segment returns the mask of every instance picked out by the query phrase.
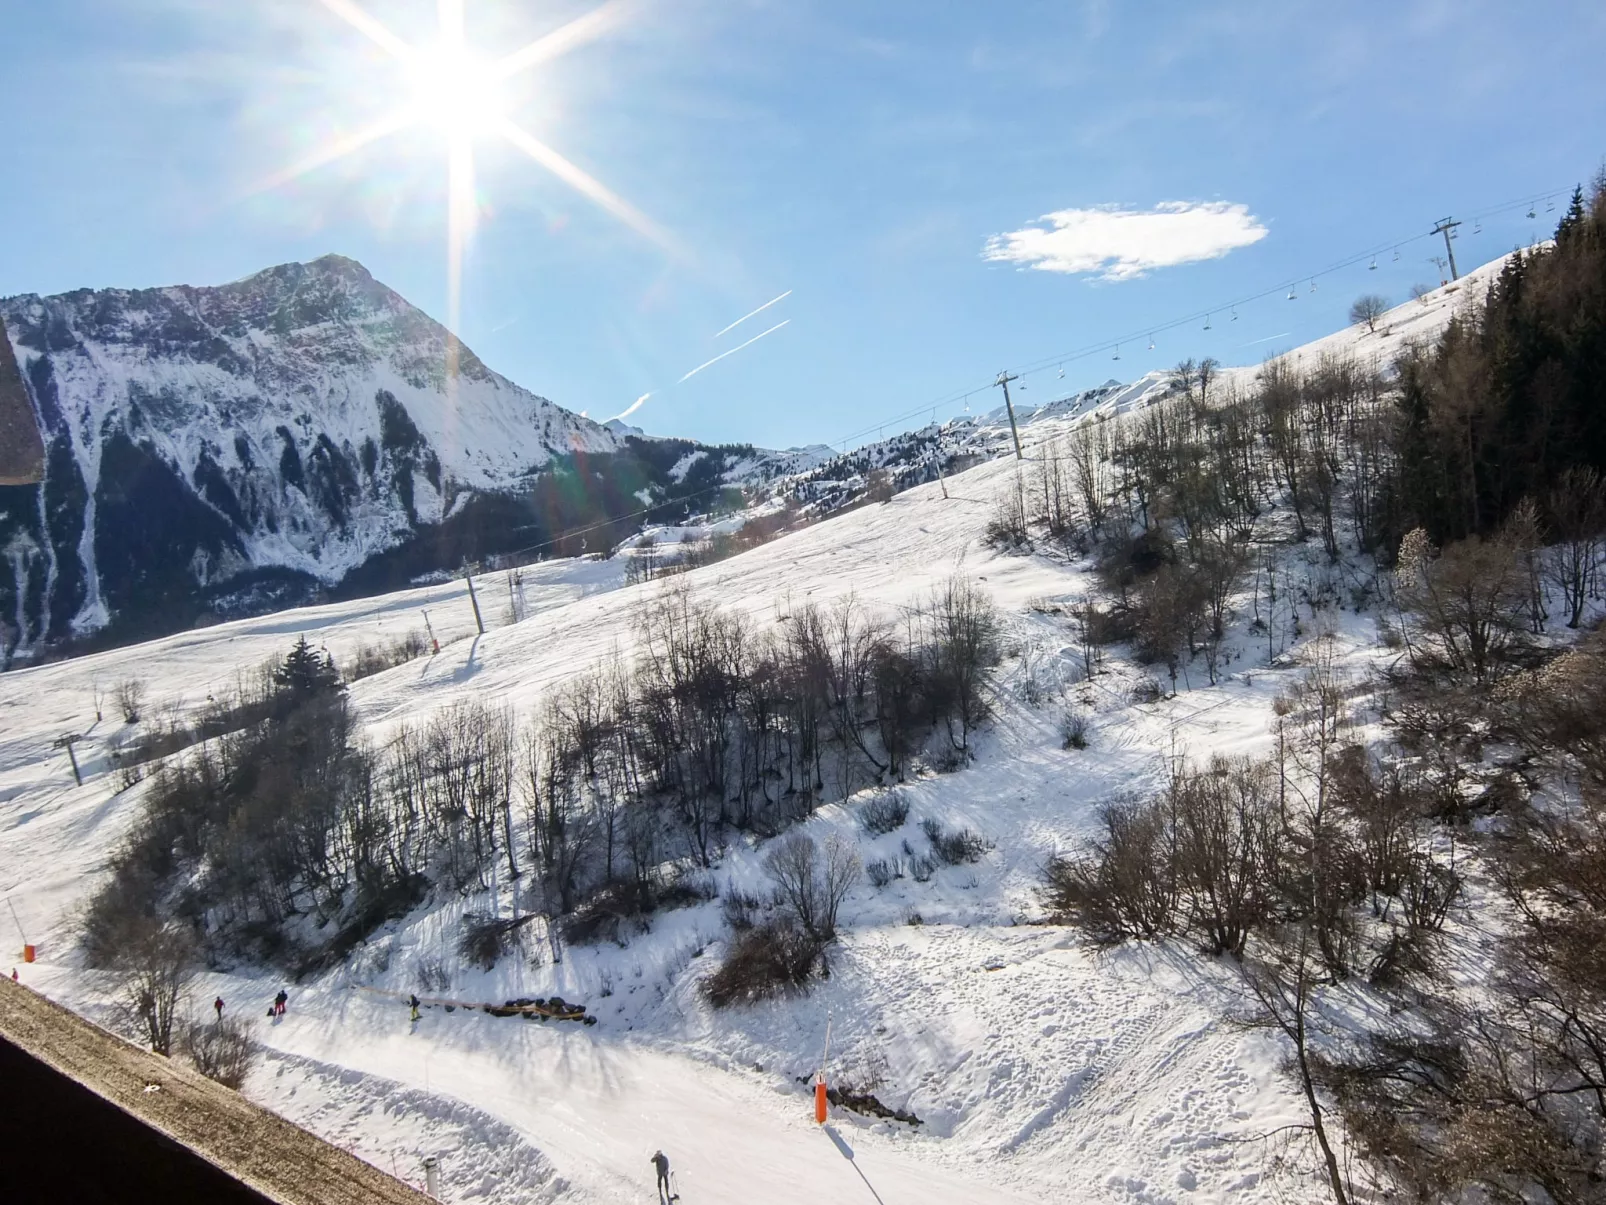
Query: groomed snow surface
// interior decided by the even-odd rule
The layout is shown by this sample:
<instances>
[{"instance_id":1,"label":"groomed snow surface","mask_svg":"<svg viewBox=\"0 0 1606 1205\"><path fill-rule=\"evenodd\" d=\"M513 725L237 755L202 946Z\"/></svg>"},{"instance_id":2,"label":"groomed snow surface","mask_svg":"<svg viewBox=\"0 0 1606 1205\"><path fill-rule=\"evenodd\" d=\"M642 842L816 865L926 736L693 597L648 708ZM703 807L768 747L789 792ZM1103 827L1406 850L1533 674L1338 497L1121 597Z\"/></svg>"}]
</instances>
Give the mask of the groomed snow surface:
<instances>
[{"instance_id":1,"label":"groomed snow surface","mask_svg":"<svg viewBox=\"0 0 1606 1205\"><path fill-rule=\"evenodd\" d=\"M829 977L804 998L716 1013L699 993L727 937L718 901L659 914L626 944L567 949L556 966L539 940L489 973L462 965L455 950L461 913L491 907L489 898L436 900L372 937L345 968L290 987L288 1015L256 1023L268 1054L245 1087L249 1097L419 1185L422 1155L440 1154L446 1201L653 1201L652 1151L669 1154L685 1205L828 1201L973 1205L977 1202L1270 1202L1319 1196L1302 1151L1276 1132L1302 1119L1275 1038L1231 1022L1241 1003L1233 970L1178 945L1093 953L1072 930L1044 925L1036 893L1043 860L1092 834L1099 804L1158 787L1170 754L1255 753L1270 747L1271 700L1303 673L1242 628L1222 683L1208 688L1198 667L1172 700L1134 706L1127 691L1141 671L1113 655L1092 684L1082 682L1073 634L1053 607L1093 588L1086 565L991 552L981 536L1017 469L1004 459L894 496L673 581L766 627L806 602L828 603L849 593L890 616L957 572L975 579L1004 611L1008 652L997 682L997 717L968 768L896 786L912 807L904 830L872 839L855 818L874 791L820 809L807 831L853 838L866 861L921 847L920 820L973 829L993 844L980 862L852 893ZM374 741L467 695L510 703L524 720L553 686L635 642L641 609L670 583L625 586L618 564L577 560L524 570L524 618L476 637L462 583L247 620L0 677L0 884L42 961L19 969L25 983L96 1019L110 1020L108 985L75 952L77 912L139 808L140 787L118 793L106 745L123 723L110 702L95 723L93 694L131 676L150 684L148 711L187 710L305 634L337 657L421 627L427 605L442 651L354 683L350 699ZM587 1003L600 1022L592 1027L430 1008L414 1027L400 998L427 968L445 973L452 998L481 1002L553 994ZM826 1130L812 1123L811 1076L831 1018L831 1078L868 1085L885 1104L920 1116L919 1128L836 1111ZM205 1013L215 993L246 1015L261 1015L281 982L264 970L200 976L191 1005ZM1341 664L1358 675L1378 652L1372 616L1345 614L1333 635ZM718 888L760 889L763 850L737 839L710 874ZM1063 750L1058 720L1068 704L1090 716L1089 748ZM1353 330L1302 350L1369 353L1376 338ZM1029 446L1062 433L1085 416L1065 414L1028 424ZM488 618L508 602L501 574L478 581ZM53 739L80 732L81 789ZM1292 547L1291 573L1332 572ZM1414 301L1383 322L1419 321ZM1455 297L1429 299L1441 323ZM505 883L494 905L514 904Z\"/></svg>"}]
</instances>

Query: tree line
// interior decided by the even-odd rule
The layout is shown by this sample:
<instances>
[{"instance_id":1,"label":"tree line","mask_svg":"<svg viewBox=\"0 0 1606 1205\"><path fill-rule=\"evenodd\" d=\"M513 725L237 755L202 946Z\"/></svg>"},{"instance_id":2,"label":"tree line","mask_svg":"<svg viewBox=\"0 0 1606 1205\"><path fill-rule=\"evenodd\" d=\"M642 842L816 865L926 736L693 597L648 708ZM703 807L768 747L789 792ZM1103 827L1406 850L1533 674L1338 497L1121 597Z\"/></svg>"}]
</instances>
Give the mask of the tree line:
<instances>
[{"instance_id":1,"label":"tree line","mask_svg":"<svg viewBox=\"0 0 1606 1205\"><path fill-rule=\"evenodd\" d=\"M879 615L857 599L796 608L770 630L676 588L645 607L635 656L609 658L556 689L527 718L482 699L464 698L376 743L362 732L334 667L302 643L273 671L270 700L241 726L163 760L149 776L142 812L85 914L84 941L91 962L110 966L144 927L174 922L189 928L214 960L245 956L306 969L336 960L385 918L407 911L433 889L478 893L500 875L517 883L522 909L566 920L572 933L595 936L654 906L678 871L709 867L734 834L776 835L826 801L874 783L901 780L922 755L947 769L962 764L989 709L988 671L998 657L999 619L988 597L967 579L954 578L896 617Z\"/></svg>"}]
</instances>

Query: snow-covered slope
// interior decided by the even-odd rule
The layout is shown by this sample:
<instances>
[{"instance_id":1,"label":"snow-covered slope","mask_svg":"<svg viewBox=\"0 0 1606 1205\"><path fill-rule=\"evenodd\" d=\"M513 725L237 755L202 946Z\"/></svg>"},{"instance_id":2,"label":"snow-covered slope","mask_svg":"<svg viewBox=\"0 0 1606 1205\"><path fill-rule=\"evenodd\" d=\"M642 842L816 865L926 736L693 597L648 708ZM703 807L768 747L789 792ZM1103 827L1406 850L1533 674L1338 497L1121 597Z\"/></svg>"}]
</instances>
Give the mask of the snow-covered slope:
<instances>
[{"instance_id":1,"label":"snow-covered slope","mask_svg":"<svg viewBox=\"0 0 1606 1205\"><path fill-rule=\"evenodd\" d=\"M1013 453L1007 409L1001 404L994 409L886 437L839 454L827 454L776 479L770 494L791 496L823 513L835 510L864 494L871 473L883 471L897 488L929 480L982 459ZM1345 356L1384 367L1411 341L1432 337L1457 313L1480 301L1510 257L1502 257L1471 271L1457 281L1390 310L1371 329L1356 325L1268 358L1313 365L1326 356ZM1126 383L1112 378L1099 386L1035 404L1014 398L1016 422L1023 432L1048 423L1063 427L1067 421L1103 421L1147 406L1170 393L1173 374L1156 370ZM1218 397L1248 387L1264 366L1257 364L1219 367L1214 394Z\"/></svg>"},{"instance_id":2,"label":"snow-covered slope","mask_svg":"<svg viewBox=\"0 0 1606 1205\"><path fill-rule=\"evenodd\" d=\"M997 684L998 719L969 768L899 786L912 812L904 831L870 838L857 822L864 796L821 807L807 827L856 841L865 859L893 857L925 818L978 831L993 843L981 861L851 893L831 977L805 999L715 1012L698 991L727 936L717 901L662 913L623 943L570 948L562 961L510 956L488 973L462 961L455 946L464 912L511 905L511 895L438 898L378 933L341 969L292 987L291 1014L260 1033L272 1056L247 1087L253 1097L384 1162L449 1151L449 1201L651 1201L650 1153L661 1145L673 1158L687 1204L813 1201L1251 1203L1311 1199L1296 1163L1274 1178L1275 1133L1299 1121L1299 1103L1281 1080L1276 1041L1229 1023L1237 1002L1230 970L1163 946L1099 957L1042 919L1036 891L1043 859L1093 833L1099 805L1158 785L1169 753L1256 752L1269 746L1272 701L1301 671L1267 663L1266 640L1237 622L1221 683L1140 706L1125 689L1142 671L1114 661L1093 684L1078 680L1078 644L1055 609L1093 588L1089 569L1057 558L1000 555L983 536L1016 472L1012 459L995 458L674 579L629 586L611 563L559 561L525 572L526 617L474 639L463 585L283 613L0 676L0 881L43 960L22 970L24 981L93 1015L108 1016L105 986L78 962L75 912L137 812L140 788L120 792L106 756L121 720L94 718L96 691L131 675L148 679L157 705L193 712L211 690L307 633L342 659L358 644L407 630L425 605L445 642L439 654L356 682L351 701L374 743L468 695L509 703L525 719L557 685L640 640L642 607L680 585L765 627L786 623L793 607L851 594L892 616L957 571L978 581L1005 613L1008 654ZM431 1008L413 1032L394 993L413 990L426 963L465 1001L557 994L591 1004L600 1024L588 1029ZM805 1079L818 1061L829 1017L833 1075L872 1084L882 1101L921 1117L920 1128L840 1114L829 1132L811 1125ZM1029 416L1028 452L1099 411L1136 408L1162 387L1140 383ZM737 835L710 876L721 892L761 887L763 848ZM268 972L204 976L194 994L257 1005L280 985ZM1369 615L1334 618L1338 659L1358 680L1376 651ZM1090 716L1090 748L1065 749L1057 725L1066 705ZM1335 570L1319 552L1289 545L1287 572L1314 580ZM1379 337L1351 330L1291 355L1365 350ZM55 737L75 731L86 784L77 787ZM1465 289L1395 315L1448 315ZM502 582L481 580L482 600Z\"/></svg>"}]
</instances>

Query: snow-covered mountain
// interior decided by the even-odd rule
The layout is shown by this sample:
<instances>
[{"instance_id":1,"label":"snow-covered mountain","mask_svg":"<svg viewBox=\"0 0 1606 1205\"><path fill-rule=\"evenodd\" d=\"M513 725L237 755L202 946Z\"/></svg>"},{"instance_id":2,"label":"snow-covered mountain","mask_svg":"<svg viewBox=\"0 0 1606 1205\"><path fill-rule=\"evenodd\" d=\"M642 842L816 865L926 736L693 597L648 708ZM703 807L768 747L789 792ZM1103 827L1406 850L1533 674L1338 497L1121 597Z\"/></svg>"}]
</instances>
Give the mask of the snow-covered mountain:
<instances>
[{"instance_id":1,"label":"snow-covered mountain","mask_svg":"<svg viewBox=\"0 0 1606 1205\"><path fill-rule=\"evenodd\" d=\"M38 485L0 487L0 656L22 655L96 632L131 638L311 600L326 590L367 594L472 559L541 545L569 531L608 523L613 538L629 533L644 507L664 505L678 518L724 486L763 482L807 468L822 457L815 448L780 452L653 438L620 422L604 426L525 390L490 369L440 325L348 258L332 255L304 264L284 264L224 286L89 290L0 300L0 314L24 384L13 410L34 412L46 446L44 481Z\"/></svg>"},{"instance_id":2,"label":"snow-covered mountain","mask_svg":"<svg viewBox=\"0 0 1606 1205\"><path fill-rule=\"evenodd\" d=\"M272 570L284 581L333 584L373 556L446 519L477 493L510 490L561 455L619 450L622 438L492 373L468 348L454 348L448 331L347 258L329 255L308 264L283 264L222 287L83 290L51 297L25 295L0 301L0 311L47 443L46 478L35 499L16 492L0 502L0 600L23 645L102 628L116 615Z\"/></svg>"}]
</instances>

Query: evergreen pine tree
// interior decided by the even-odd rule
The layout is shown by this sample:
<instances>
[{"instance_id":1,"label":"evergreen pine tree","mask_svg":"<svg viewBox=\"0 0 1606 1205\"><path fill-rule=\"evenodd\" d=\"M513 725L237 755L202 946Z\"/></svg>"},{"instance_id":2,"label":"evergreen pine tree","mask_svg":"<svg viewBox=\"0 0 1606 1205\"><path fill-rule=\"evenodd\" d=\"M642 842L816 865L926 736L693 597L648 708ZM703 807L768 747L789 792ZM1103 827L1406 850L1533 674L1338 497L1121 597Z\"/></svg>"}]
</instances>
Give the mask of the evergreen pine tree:
<instances>
[{"instance_id":1,"label":"evergreen pine tree","mask_svg":"<svg viewBox=\"0 0 1606 1205\"><path fill-rule=\"evenodd\" d=\"M1558 223L1555 238L1558 245L1564 242L1569 236L1583 227L1585 216L1585 208L1581 185L1575 187L1569 206Z\"/></svg>"},{"instance_id":2,"label":"evergreen pine tree","mask_svg":"<svg viewBox=\"0 0 1606 1205\"><path fill-rule=\"evenodd\" d=\"M282 695L288 695L291 701L297 704L316 697L339 692L344 688L330 654L326 653L320 658L303 635L272 674L274 683Z\"/></svg>"}]
</instances>

